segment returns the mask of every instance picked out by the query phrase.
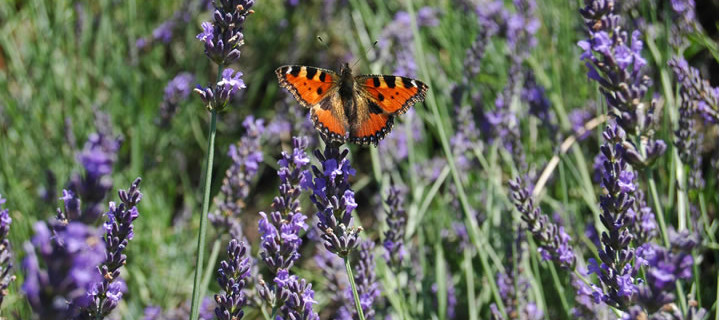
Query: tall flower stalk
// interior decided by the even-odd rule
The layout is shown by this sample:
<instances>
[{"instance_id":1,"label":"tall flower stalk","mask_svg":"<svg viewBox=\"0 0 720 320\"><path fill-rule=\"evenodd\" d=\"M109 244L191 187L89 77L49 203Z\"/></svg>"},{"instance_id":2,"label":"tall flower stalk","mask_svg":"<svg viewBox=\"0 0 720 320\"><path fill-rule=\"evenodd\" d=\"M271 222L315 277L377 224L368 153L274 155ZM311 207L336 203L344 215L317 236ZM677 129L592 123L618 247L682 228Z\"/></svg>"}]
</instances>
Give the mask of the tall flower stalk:
<instances>
[{"instance_id":1,"label":"tall flower stalk","mask_svg":"<svg viewBox=\"0 0 720 320\"><path fill-rule=\"evenodd\" d=\"M203 268L205 243L210 197L210 188L212 180L212 172L216 131L217 113L224 110L232 96L240 89L246 87L241 78L242 73L229 68L223 69L240 58L240 47L244 42L243 28L246 17L255 11L250 9L254 4L254 0L216 0L214 3L213 22L206 22L202 24L203 32L197 35L197 39L204 43L206 56L218 65L216 85L205 88L199 87L195 89L210 112L210 124L208 138L208 150L205 163L205 181L199 233L191 308L191 320L198 319Z\"/></svg>"},{"instance_id":2,"label":"tall flower stalk","mask_svg":"<svg viewBox=\"0 0 720 320\"><path fill-rule=\"evenodd\" d=\"M349 184L349 176L355 175L355 171L352 167L347 157L349 150L340 151L340 146L332 143L326 145L324 152L315 149L315 155L321 166L312 165L312 173L315 179L304 179L312 191L310 198L316 207L318 220L317 226L320 232L320 237L326 249L344 259L345 265L359 318L364 320L365 318L354 279L352 267L350 263L350 254L359 244L359 233L363 230L362 227L352 227L352 213L357 207L355 200L355 195Z\"/></svg>"},{"instance_id":3,"label":"tall flower stalk","mask_svg":"<svg viewBox=\"0 0 720 320\"><path fill-rule=\"evenodd\" d=\"M127 256L123 253L129 242L134 236L134 229L133 222L140 216L136 205L142 200L142 194L139 189L141 179L137 178L128 190L121 190L117 193L121 202L118 206L114 202L110 202L106 221L102 227L105 231L104 240L106 250L105 255L105 261L98 266L99 273L102 277L101 281L97 282L89 293L90 303L88 307L83 309L80 319L101 319L107 316L116 307L126 290L126 285L120 277L120 268L126 264Z\"/></svg>"},{"instance_id":4,"label":"tall flower stalk","mask_svg":"<svg viewBox=\"0 0 720 320\"><path fill-rule=\"evenodd\" d=\"M277 317L299 319L317 319L318 315L312 310L312 305L316 303L314 299L314 293L309 282L290 274L290 270L294 264L300 257L299 251L302 241L300 234L301 230L307 230L308 226L305 222L306 216L302 213L299 199L303 187L307 188L306 179L310 179L307 167L310 161L306 154L307 140L303 137L293 137L293 152L282 152L282 158L277 162L280 166L277 173L280 178L279 194L273 200L271 213L260 212L259 231L261 239L260 258L265 262L274 278L270 285L260 277L258 289L260 297L272 308L272 318Z\"/></svg>"}]
</instances>

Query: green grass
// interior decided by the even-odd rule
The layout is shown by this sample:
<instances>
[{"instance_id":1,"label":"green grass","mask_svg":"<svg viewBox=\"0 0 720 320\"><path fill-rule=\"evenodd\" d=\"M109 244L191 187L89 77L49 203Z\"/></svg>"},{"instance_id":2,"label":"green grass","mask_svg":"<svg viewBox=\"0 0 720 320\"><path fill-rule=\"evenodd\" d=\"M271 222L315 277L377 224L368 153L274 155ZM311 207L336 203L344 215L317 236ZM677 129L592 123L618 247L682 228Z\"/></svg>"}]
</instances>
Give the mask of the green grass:
<instances>
[{"instance_id":1,"label":"green grass","mask_svg":"<svg viewBox=\"0 0 720 320\"><path fill-rule=\"evenodd\" d=\"M115 313L122 319L138 319L150 304L172 310L190 299L202 193L202 172L207 140L208 113L196 95L183 102L170 127L162 129L154 124L166 82L182 71L193 73L202 86L216 79L216 67L204 56L202 44L194 38L211 13L197 9L199 1L185 3L104 0L91 2L25 0L0 3L0 189L14 222L9 237L14 251L17 280L11 285L0 316L29 320L31 311L21 292L23 244L32 237L32 223L52 217L61 201L43 202L38 191L46 187L46 171L51 171L58 181L53 190L59 196L71 173L83 170L74 157L94 129L93 109L110 114L115 133L125 138L113 171L114 190L106 200L117 202L116 189L128 187L135 177L141 176L144 196L123 275L129 290ZM242 57L235 68L243 72L247 88L226 113L220 114L211 195L217 194L230 161L225 152L243 133L240 123L248 114L271 121L277 111L287 107L273 71L282 64L304 64L335 69L352 53L356 73L392 73L395 65L373 60L381 49L372 45L399 10L414 11L427 4L440 9L437 27L413 27L413 47L418 65L417 77L431 86L425 102L415 106L425 139L411 146L409 158L393 168L383 168L378 159L389 156L371 148L351 146L359 221L366 230L363 235L380 243L386 227L378 201L391 181L409 186L406 204L409 221L407 241L412 257L400 271L386 267L380 244L376 248L377 270L383 296L375 306L380 317L390 313L395 318L446 319L447 286L453 286L457 295L456 319L488 319L491 303L500 304L495 275L509 265L529 279L528 298L544 310L547 319L568 319L575 299L569 272L539 260L533 242L524 242L520 251L512 245L522 222L508 198L507 180L518 174L511 156L501 145L487 142L473 153L477 165L472 172L459 172L451 160L437 181L426 181L413 170L435 156L453 160L451 138L457 130L451 89L463 79L465 54L478 32L476 17L454 1L350 1L326 17L323 1L312 1L291 9L278 0L259 0L246 24ZM518 118L529 169L539 175L563 139L572 133L567 113L595 102L600 111L607 109L594 83L589 81L576 42L584 38L578 1L538 1L538 44L525 64L545 88L556 119L557 132L552 132L536 118L521 113ZM592 161L602 141L600 125L589 138L575 143L561 159L539 198L544 213L561 215L583 258L594 257L594 249L583 233L586 224L596 218L600 188L592 182ZM659 93L665 102L659 135L668 143L668 151L652 169L661 208L668 224L678 227L677 173L689 171L675 162L672 131L677 122L677 89L666 61L675 54L667 43L669 3L660 8L644 3L631 13L657 23L657 38L645 38L649 73L655 82L650 91ZM707 166L706 188L688 195L688 202L702 209L703 240L696 253L704 259L696 269L695 281L684 282L684 291L698 293L703 307L714 313L717 306L717 167ZM277 185L275 159L292 144L289 140L264 146L265 165L253 186L243 222L257 257L257 211L268 210ZM481 94L482 107L489 109L506 84L508 63L505 41L496 37L489 45L477 79L471 79L471 94ZM150 36L154 28L184 7L191 19L178 25L172 41L140 51L135 45L136 38ZM325 291L323 278L312 262L314 243L308 239L295 272L312 282L319 303L314 310L323 310L332 292ZM716 55L717 42L706 34L694 34L686 56L701 67L710 68L701 58L709 52ZM463 223L470 232L470 246L460 247L460 240L451 230L453 221ZM717 153L717 126L706 134L709 152ZM228 237L210 229L208 244L222 238L223 249ZM312 214L312 205L304 198L305 213ZM479 211L485 219L478 221L470 212ZM528 108L521 102L514 107L524 113ZM208 295L219 289L212 280ZM249 317L260 316L257 310L248 310ZM640 182L649 198L645 177ZM461 104L472 104L469 94ZM71 131L75 148L67 140ZM411 131L401 124L394 129ZM215 261L205 264L216 270Z\"/></svg>"}]
</instances>

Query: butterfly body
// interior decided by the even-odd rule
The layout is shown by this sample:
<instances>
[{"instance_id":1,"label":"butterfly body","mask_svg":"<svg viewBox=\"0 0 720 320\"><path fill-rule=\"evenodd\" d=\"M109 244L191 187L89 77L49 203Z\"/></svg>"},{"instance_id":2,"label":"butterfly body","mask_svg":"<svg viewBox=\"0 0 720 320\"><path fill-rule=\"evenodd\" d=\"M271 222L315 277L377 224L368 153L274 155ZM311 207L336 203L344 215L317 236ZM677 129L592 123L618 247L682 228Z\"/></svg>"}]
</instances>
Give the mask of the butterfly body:
<instances>
[{"instance_id":1,"label":"butterfly body","mask_svg":"<svg viewBox=\"0 0 720 320\"><path fill-rule=\"evenodd\" d=\"M294 95L297 101L303 106L311 109L311 117L315 126L327 141L341 144L347 141L360 144L377 144L391 130L395 117L404 113L415 103L423 100L428 87L420 81L404 77L389 75L366 75L354 76L348 64L345 64L339 73L329 70L305 66L283 66L275 70L280 84Z\"/></svg>"}]
</instances>

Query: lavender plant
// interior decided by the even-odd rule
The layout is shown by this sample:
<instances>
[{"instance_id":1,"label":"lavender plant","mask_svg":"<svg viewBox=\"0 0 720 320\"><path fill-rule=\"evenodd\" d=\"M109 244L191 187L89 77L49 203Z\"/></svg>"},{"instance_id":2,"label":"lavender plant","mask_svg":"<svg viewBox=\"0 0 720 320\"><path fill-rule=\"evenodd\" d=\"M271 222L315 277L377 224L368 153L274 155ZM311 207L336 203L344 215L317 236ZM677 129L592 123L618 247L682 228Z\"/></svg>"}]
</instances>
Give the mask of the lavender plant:
<instances>
[{"instance_id":1,"label":"lavender plant","mask_svg":"<svg viewBox=\"0 0 720 320\"><path fill-rule=\"evenodd\" d=\"M242 318L244 314L242 309L246 302L246 298L243 292L246 284L246 280L250 275L250 260L247 255L247 248L245 244L233 238L229 243L227 249L228 259L221 262L218 271L219 275L217 279L218 283L222 289L224 293L215 295L215 300L217 304L215 311L216 319L225 320L238 320Z\"/></svg>"},{"instance_id":2,"label":"lavender plant","mask_svg":"<svg viewBox=\"0 0 720 320\"><path fill-rule=\"evenodd\" d=\"M210 196L216 129L217 113L224 110L231 98L245 85L241 78L242 73L226 67L240 58L240 48L244 43L244 23L248 15L255 12L251 9L255 2L251 0L214 0L213 21L202 23L203 32L197 35L197 39L204 43L206 56L218 65L217 72L217 79L215 85L204 88L198 86L195 90L199 95L210 114L207 155L204 174L205 178L203 201L199 232L191 309L191 320L197 320L199 311L201 278L203 268L204 254Z\"/></svg>"},{"instance_id":3,"label":"lavender plant","mask_svg":"<svg viewBox=\"0 0 720 320\"><path fill-rule=\"evenodd\" d=\"M300 319L314 319L318 317L311 307L314 302L314 293L311 288L311 284L288 273L300 256L299 249L302 243L300 235L300 230L307 230L308 226L305 222L306 216L302 213L299 199L301 188L306 187L308 183L305 179L310 179L307 167L309 160L305 152L307 145L307 139L303 137L295 137L293 141L293 153L282 152L282 158L277 162L280 166L277 172L280 178L279 195L273 199L272 207L273 211L268 214L260 212L259 230L261 238L261 250L260 255L274 277L273 283L269 285L260 277L258 289L260 297L272 308L272 316L281 315L285 318L292 317Z\"/></svg>"},{"instance_id":4,"label":"lavender plant","mask_svg":"<svg viewBox=\"0 0 720 320\"><path fill-rule=\"evenodd\" d=\"M13 274L13 265L12 261L13 255L12 248L8 238L12 219L9 214L9 208L2 209L2 205L6 204L6 199L2 198L0 194L0 307L4 299L9 294L8 289L10 285L16 278Z\"/></svg>"},{"instance_id":5,"label":"lavender plant","mask_svg":"<svg viewBox=\"0 0 720 320\"><path fill-rule=\"evenodd\" d=\"M384 233L383 247L385 248L384 257L390 266L396 268L400 267L407 253L405 249L404 239L406 224L406 213L404 207L404 195L399 187L393 186L389 188L385 202L388 207L386 214L386 221L388 228Z\"/></svg>"},{"instance_id":6,"label":"lavender plant","mask_svg":"<svg viewBox=\"0 0 720 320\"><path fill-rule=\"evenodd\" d=\"M113 135L109 116L96 110L95 117L96 132L90 134L84 148L76 156L77 160L85 170L84 174L74 173L71 177L67 187L67 192L62 192L66 207L73 207L73 209L65 212L67 218L73 221L80 221L86 223L94 223L102 214L104 210L104 198L111 189L113 184L111 176L113 166L117 159L117 153L122 141L120 137Z\"/></svg>"},{"instance_id":7,"label":"lavender plant","mask_svg":"<svg viewBox=\"0 0 720 320\"><path fill-rule=\"evenodd\" d=\"M121 201L119 205L110 202L106 221L103 226L105 233L103 240L105 244L105 260L97 267L102 280L95 283L93 287L88 293L88 298L92 300L89 305L82 310L79 319L101 319L109 315L111 311L115 309L126 290L126 285L120 277L120 268L127 264L127 256L123 253L134 236L134 229L133 222L140 216L136 205L142 200L142 194L138 188L142 178L137 178L128 190L119 190L118 195Z\"/></svg>"},{"instance_id":8,"label":"lavender plant","mask_svg":"<svg viewBox=\"0 0 720 320\"><path fill-rule=\"evenodd\" d=\"M159 108L158 117L155 123L162 127L168 127L178 110L179 104L188 98L189 95L192 88L191 84L194 80L194 76L187 72L181 72L168 82L165 88L164 93L163 100Z\"/></svg>"},{"instance_id":9,"label":"lavender plant","mask_svg":"<svg viewBox=\"0 0 720 320\"><path fill-rule=\"evenodd\" d=\"M31 242L26 242L24 246L26 253L22 266L25 276L22 288L34 313L41 319L57 320L72 319L78 316L81 310L92 305L92 299L88 294L102 278L96 267L105 261L106 246L101 237L101 230L86 225L80 222L70 222L66 224L56 221L51 223L52 231L45 222L37 222L34 226L34 235Z\"/></svg>"},{"instance_id":10,"label":"lavender plant","mask_svg":"<svg viewBox=\"0 0 720 320\"><path fill-rule=\"evenodd\" d=\"M512 192L511 196L515 206L521 214L521 218L527 225L527 230L531 232L538 245L538 251L544 261L550 260L556 263L561 267L573 270L575 266L576 257L570 242L570 236L565 232L563 227L551 222L547 215L544 215L536 204L522 179L518 177L514 180L509 180L509 185Z\"/></svg>"},{"instance_id":11,"label":"lavender plant","mask_svg":"<svg viewBox=\"0 0 720 320\"><path fill-rule=\"evenodd\" d=\"M601 151L605 157L602 184L604 191L600 199L600 205L602 209L600 220L607 231L601 234L601 247L597 250L601 261L599 265L592 257L589 262L589 271L596 274L605 288L605 293L601 295L601 300L611 306L621 309L626 309L637 290L635 275L636 270L632 266L631 262L635 256L635 250L630 245L633 238L629 228L631 222L632 210L635 200L633 194L637 187L634 180L635 174L625 159L625 150L622 144L625 138L625 133L619 125L612 124L607 127L603 133L605 144L601 147Z\"/></svg>"}]
</instances>

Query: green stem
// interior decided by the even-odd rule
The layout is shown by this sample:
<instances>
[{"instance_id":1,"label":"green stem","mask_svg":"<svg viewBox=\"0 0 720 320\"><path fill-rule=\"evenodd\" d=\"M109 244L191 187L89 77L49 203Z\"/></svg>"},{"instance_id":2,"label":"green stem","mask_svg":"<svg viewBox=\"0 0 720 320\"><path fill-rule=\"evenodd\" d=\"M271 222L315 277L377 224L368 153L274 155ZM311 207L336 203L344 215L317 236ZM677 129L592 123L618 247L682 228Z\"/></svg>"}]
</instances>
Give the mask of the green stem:
<instances>
[{"instance_id":1,"label":"green stem","mask_svg":"<svg viewBox=\"0 0 720 320\"><path fill-rule=\"evenodd\" d=\"M345 255L344 260L348 277L352 290L355 306L358 316L360 320L365 320L364 314L360 304L359 295L356 286L352 270L350 263L349 255Z\"/></svg>"},{"instance_id":2,"label":"green stem","mask_svg":"<svg viewBox=\"0 0 720 320\"><path fill-rule=\"evenodd\" d=\"M207 217L209 209L211 183L212 179L212 170L214 158L214 149L216 132L217 112L214 108L211 112L211 120L208 139L208 148L205 166L205 180L203 201L202 210L202 214L200 218L200 229L198 234L196 262L191 308L191 320L197 320L199 315L200 298L200 294L202 290L201 285L201 278L204 260L205 246L205 241L207 230Z\"/></svg>"},{"instance_id":3,"label":"green stem","mask_svg":"<svg viewBox=\"0 0 720 320\"><path fill-rule=\"evenodd\" d=\"M458 195L464 215L464 220L469 237L472 242L478 250L483 250L483 246L479 240L477 232L478 227L469 204L460 175L455 165L455 159L450 147L448 135L444 122L446 118L441 116L439 107L434 95L432 87L429 88L425 102L430 106L436 126L436 128L442 148L448 163L453 181L457 189ZM408 0L406 3L410 18L414 41L414 46L417 52L416 57L419 70L419 74L422 78L430 80L430 74L425 61L425 57L421 39L414 17L414 13L413 2ZM486 277L496 304L500 313L505 315L505 308L494 279L494 275L489 267L486 255L480 253L481 263ZM484 250L493 251L493 247L487 246Z\"/></svg>"}]
</instances>

